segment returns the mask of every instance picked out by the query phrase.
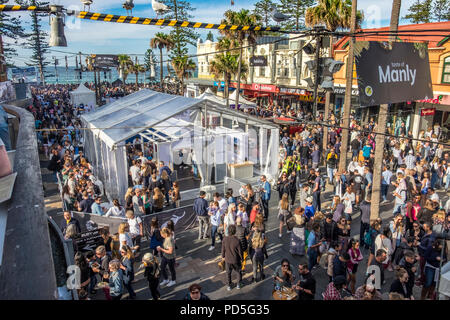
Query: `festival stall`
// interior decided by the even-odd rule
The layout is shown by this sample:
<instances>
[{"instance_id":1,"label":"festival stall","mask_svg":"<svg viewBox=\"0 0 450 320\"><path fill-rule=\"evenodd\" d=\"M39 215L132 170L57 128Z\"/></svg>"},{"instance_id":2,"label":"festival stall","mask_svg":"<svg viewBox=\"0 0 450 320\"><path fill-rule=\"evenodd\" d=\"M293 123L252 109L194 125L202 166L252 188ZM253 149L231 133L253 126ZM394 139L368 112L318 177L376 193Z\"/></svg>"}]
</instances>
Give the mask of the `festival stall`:
<instances>
[{"instance_id":1,"label":"festival stall","mask_svg":"<svg viewBox=\"0 0 450 320\"><path fill-rule=\"evenodd\" d=\"M91 90L84 86L84 84L80 84L78 88L70 93L72 105L77 106L81 104L85 106L96 106L96 99L95 92Z\"/></svg>"},{"instance_id":2,"label":"festival stall","mask_svg":"<svg viewBox=\"0 0 450 320\"><path fill-rule=\"evenodd\" d=\"M104 184L106 194L110 200L114 198L122 199L128 187L128 165L125 141L138 136L142 142L153 144L153 158L157 161L163 161L171 168L182 161L186 164L196 163L202 180L200 185L204 186L214 183L222 183L229 172L228 164L252 163L255 175L261 173L275 177L277 173L279 140L279 128L270 122L246 115L240 112L227 109L209 100L202 100L167 94L144 89L117 100L81 117L85 131L85 153L91 161L97 175Z\"/></svg>"}]
</instances>

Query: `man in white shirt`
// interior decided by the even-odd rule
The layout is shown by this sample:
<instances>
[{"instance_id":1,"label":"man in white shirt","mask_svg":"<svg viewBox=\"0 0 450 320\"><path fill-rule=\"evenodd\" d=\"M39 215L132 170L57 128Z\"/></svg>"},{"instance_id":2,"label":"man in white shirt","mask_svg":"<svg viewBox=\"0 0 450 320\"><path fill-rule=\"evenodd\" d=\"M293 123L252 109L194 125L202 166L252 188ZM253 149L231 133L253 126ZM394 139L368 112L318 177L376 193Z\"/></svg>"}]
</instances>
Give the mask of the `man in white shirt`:
<instances>
[{"instance_id":1,"label":"man in white shirt","mask_svg":"<svg viewBox=\"0 0 450 320\"><path fill-rule=\"evenodd\" d=\"M403 174L399 173L398 175L397 173L397 182L392 182L392 184L397 187L393 193L394 199L394 208L393 212L394 216L395 216L400 213L401 213L401 209L404 204L406 203L407 193L407 189Z\"/></svg>"},{"instance_id":2,"label":"man in white shirt","mask_svg":"<svg viewBox=\"0 0 450 320\"><path fill-rule=\"evenodd\" d=\"M139 163L137 161L133 160L132 163L132 165L129 170L130 171L129 174L131 175L132 181L134 185L139 185L140 183L140 177L141 179Z\"/></svg>"},{"instance_id":3,"label":"man in white shirt","mask_svg":"<svg viewBox=\"0 0 450 320\"><path fill-rule=\"evenodd\" d=\"M404 158L407 169L414 169L416 165L416 159L414 155L413 154L413 150L409 150L408 155Z\"/></svg>"},{"instance_id":4,"label":"man in white shirt","mask_svg":"<svg viewBox=\"0 0 450 320\"><path fill-rule=\"evenodd\" d=\"M383 203L387 202L387 195L391 179L393 175L393 174L385 164L382 174L381 191L383 201L381 202Z\"/></svg>"},{"instance_id":5,"label":"man in white shirt","mask_svg":"<svg viewBox=\"0 0 450 320\"><path fill-rule=\"evenodd\" d=\"M148 159L144 156L143 152L139 152L139 156L138 160L140 160L142 165L146 164L148 161Z\"/></svg>"},{"instance_id":6,"label":"man in white shirt","mask_svg":"<svg viewBox=\"0 0 450 320\"><path fill-rule=\"evenodd\" d=\"M131 236L133 243L134 247L139 251L141 238L143 235L143 226L142 219L139 217L134 215L134 213L131 209L126 212L127 221L129 226L129 235Z\"/></svg>"},{"instance_id":7,"label":"man in white shirt","mask_svg":"<svg viewBox=\"0 0 450 320\"><path fill-rule=\"evenodd\" d=\"M360 162L355 168L356 169L354 170L359 172L359 175L364 176L364 167L365 169L364 163Z\"/></svg>"},{"instance_id":8,"label":"man in white shirt","mask_svg":"<svg viewBox=\"0 0 450 320\"><path fill-rule=\"evenodd\" d=\"M227 200L220 196L220 195L217 191L214 195L214 201L217 201L219 204L219 210L220 210L222 215L226 214L228 209L228 204Z\"/></svg>"},{"instance_id":9,"label":"man in white shirt","mask_svg":"<svg viewBox=\"0 0 450 320\"><path fill-rule=\"evenodd\" d=\"M438 195L433 188L429 187L431 188L428 188L428 195L431 201L435 202L439 204L440 203L440 199Z\"/></svg>"}]
</instances>

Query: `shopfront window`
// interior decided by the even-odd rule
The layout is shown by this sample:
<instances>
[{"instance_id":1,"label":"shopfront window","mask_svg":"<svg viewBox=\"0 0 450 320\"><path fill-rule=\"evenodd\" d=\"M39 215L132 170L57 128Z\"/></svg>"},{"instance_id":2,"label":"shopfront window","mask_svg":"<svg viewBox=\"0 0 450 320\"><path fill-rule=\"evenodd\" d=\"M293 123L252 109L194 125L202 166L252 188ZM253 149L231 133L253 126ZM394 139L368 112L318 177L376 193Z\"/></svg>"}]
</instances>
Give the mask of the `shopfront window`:
<instances>
[{"instance_id":1,"label":"shopfront window","mask_svg":"<svg viewBox=\"0 0 450 320\"><path fill-rule=\"evenodd\" d=\"M450 84L450 56L444 59L443 71L442 78L442 83L445 83Z\"/></svg>"},{"instance_id":2,"label":"shopfront window","mask_svg":"<svg viewBox=\"0 0 450 320\"><path fill-rule=\"evenodd\" d=\"M259 73L260 77L265 77L265 69L267 68L263 67L261 67L259 68L260 72Z\"/></svg>"}]
</instances>

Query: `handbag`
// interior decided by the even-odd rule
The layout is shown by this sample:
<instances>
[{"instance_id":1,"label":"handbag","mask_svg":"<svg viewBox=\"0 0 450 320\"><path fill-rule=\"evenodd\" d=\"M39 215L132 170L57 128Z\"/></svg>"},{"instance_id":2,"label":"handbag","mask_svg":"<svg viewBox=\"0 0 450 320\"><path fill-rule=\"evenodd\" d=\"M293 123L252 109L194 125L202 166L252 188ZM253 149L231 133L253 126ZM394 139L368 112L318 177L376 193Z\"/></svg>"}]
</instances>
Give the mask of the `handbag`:
<instances>
[{"instance_id":1,"label":"handbag","mask_svg":"<svg viewBox=\"0 0 450 320\"><path fill-rule=\"evenodd\" d=\"M296 221L295 217L291 215L291 217L290 218L286 220L286 226L289 231L292 231L293 229L296 225Z\"/></svg>"},{"instance_id":2,"label":"handbag","mask_svg":"<svg viewBox=\"0 0 450 320\"><path fill-rule=\"evenodd\" d=\"M222 260L218 262L218 266L221 271L225 271L225 260L223 257Z\"/></svg>"}]
</instances>

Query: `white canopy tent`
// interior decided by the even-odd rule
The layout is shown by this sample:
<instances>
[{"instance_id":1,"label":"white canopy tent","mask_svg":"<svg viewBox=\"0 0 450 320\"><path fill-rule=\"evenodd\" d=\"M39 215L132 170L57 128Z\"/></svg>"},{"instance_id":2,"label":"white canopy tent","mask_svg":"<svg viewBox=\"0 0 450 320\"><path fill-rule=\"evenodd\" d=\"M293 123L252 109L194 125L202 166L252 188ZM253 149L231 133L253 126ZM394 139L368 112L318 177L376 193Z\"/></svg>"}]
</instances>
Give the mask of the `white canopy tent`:
<instances>
[{"instance_id":1,"label":"white canopy tent","mask_svg":"<svg viewBox=\"0 0 450 320\"><path fill-rule=\"evenodd\" d=\"M166 94L144 89L117 100L81 117L84 127L91 129L85 131L85 152L94 167L95 174L103 181L108 198L122 199L128 187L128 164L125 141L138 136L143 142L154 144L154 159L164 162L171 167L182 159L177 159L180 149L184 155L182 160L187 163L188 156L196 162L204 185L209 184L212 170L215 170L215 181L220 182L226 176L226 163L240 163L246 160L253 162L256 170L275 177L278 167L279 128L270 122L249 116L237 111L226 109L211 101Z\"/></svg>"},{"instance_id":2,"label":"white canopy tent","mask_svg":"<svg viewBox=\"0 0 450 320\"><path fill-rule=\"evenodd\" d=\"M206 100L216 103L220 105L226 105L226 100L215 95L211 89L209 88L207 88L204 93L197 97L197 99Z\"/></svg>"},{"instance_id":3,"label":"white canopy tent","mask_svg":"<svg viewBox=\"0 0 450 320\"><path fill-rule=\"evenodd\" d=\"M249 108L256 107L256 103L249 101L244 98L240 95L239 96L239 106ZM230 94L229 98L230 106L234 106L235 104L237 92L239 90L234 90L233 93Z\"/></svg>"},{"instance_id":4,"label":"white canopy tent","mask_svg":"<svg viewBox=\"0 0 450 320\"><path fill-rule=\"evenodd\" d=\"M84 86L84 84L80 84L78 88L70 93L71 99L71 103L75 106L82 104L86 106L96 106L96 99L95 92L91 90Z\"/></svg>"}]
</instances>

